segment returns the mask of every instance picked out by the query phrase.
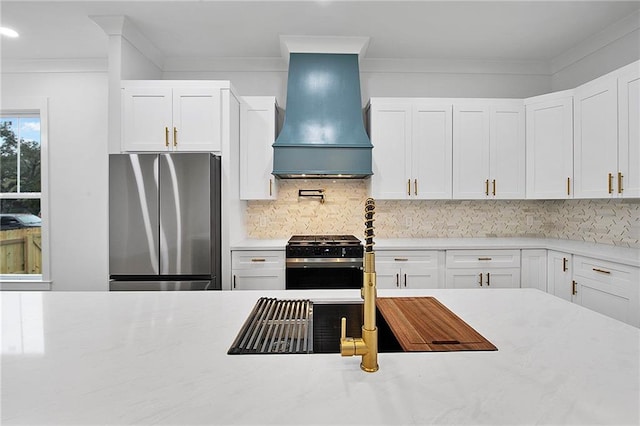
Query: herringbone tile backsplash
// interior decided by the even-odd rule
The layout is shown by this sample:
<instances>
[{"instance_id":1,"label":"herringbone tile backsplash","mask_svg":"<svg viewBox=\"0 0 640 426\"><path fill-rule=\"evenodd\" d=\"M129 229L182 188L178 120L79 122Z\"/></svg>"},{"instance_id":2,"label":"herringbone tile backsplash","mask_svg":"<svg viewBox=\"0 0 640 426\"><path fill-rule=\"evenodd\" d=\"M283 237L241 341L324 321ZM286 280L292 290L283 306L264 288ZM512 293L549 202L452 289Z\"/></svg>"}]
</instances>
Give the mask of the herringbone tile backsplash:
<instances>
[{"instance_id":1,"label":"herringbone tile backsplash","mask_svg":"<svg viewBox=\"0 0 640 426\"><path fill-rule=\"evenodd\" d=\"M628 200L559 200L539 201L535 200L419 201L376 201L376 236L382 238L500 237L541 237L588 241L620 246L640 248L640 199ZM363 206L368 194L367 180L280 180L278 201L248 201L246 223L248 237L262 239L276 238L283 239L295 234L350 234L361 236L363 229ZM316 198L298 198L298 189L314 189L325 188L325 201L323 205Z\"/></svg>"}]
</instances>

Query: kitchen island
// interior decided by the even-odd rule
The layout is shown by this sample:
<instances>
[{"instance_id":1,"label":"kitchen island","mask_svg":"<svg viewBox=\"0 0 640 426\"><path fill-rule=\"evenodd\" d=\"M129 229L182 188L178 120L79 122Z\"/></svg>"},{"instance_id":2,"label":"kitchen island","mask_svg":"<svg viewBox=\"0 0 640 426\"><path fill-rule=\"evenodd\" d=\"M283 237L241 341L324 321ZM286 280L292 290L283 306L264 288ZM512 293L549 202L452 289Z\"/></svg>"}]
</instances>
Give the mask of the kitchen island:
<instances>
[{"instance_id":1,"label":"kitchen island","mask_svg":"<svg viewBox=\"0 0 640 426\"><path fill-rule=\"evenodd\" d=\"M360 291L186 292L2 292L2 363L1 378L2 424L335 424L640 424L640 330L535 289L437 290L379 290L379 296L434 296L499 348L494 352L388 353L379 354L380 371L366 374L359 369L360 357L343 358L336 354L288 355L227 355L227 351L259 296L287 299L357 299Z\"/></svg>"}]
</instances>

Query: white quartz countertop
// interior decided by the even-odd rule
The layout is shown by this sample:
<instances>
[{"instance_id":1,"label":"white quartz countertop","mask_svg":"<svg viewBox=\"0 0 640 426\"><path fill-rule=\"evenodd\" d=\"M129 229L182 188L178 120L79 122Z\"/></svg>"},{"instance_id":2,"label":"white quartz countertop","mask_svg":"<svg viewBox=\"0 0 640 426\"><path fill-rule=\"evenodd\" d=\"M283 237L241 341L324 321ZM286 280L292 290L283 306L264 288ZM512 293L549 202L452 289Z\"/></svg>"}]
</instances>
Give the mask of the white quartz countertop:
<instances>
[{"instance_id":1,"label":"white quartz countertop","mask_svg":"<svg viewBox=\"0 0 640 426\"><path fill-rule=\"evenodd\" d=\"M467 249L547 249L565 252L633 266L640 267L640 249L570 240L537 238L524 238L514 237L512 238L416 238L382 239L376 238L375 250L444 250ZM265 239L247 239L232 245L231 250L284 250L287 243L286 239L273 240Z\"/></svg>"},{"instance_id":2,"label":"white quartz countertop","mask_svg":"<svg viewBox=\"0 0 640 426\"><path fill-rule=\"evenodd\" d=\"M265 295L286 299L358 298L359 291L191 292L2 292L2 303L2 424L170 424L177 425L200 424L329 424L483 424L500 425L531 424L640 424L640 330L534 289L444 290L379 290L379 296L435 296L499 348L497 352L385 353L379 355L380 371L366 374L359 369L360 357L343 358L336 354L290 355L229 355L225 354L258 298Z\"/></svg>"}]
</instances>

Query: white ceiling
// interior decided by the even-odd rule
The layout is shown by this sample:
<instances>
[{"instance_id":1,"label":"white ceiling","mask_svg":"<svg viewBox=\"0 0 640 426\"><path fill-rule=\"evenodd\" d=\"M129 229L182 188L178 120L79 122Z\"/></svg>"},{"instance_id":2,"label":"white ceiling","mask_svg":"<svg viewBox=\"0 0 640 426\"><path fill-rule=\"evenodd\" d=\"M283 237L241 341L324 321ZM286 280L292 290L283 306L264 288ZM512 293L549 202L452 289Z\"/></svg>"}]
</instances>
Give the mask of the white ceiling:
<instances>
[{"instance_id":1,"label":"white ceiling","mask_svg":"<svg viewBox=\"0 0 640 426\"><path fill-rule=\"evenodd\" d=\"M167 57L219 58L230 57L281 57L279 35L368 36L371 40L364 58L443 59L469 59L523 61L548 61L623 19L639 12L640 1L506 1L498 2L476 1L409 1L211 1L205 0L147 1L55 1L0 0L0 24L17 30L21 36L16 39L2 39L0 47L2 59L103 58L107 57L107 35L88 17L92 15L124 15Z\"/></svg>"}]
</instances>

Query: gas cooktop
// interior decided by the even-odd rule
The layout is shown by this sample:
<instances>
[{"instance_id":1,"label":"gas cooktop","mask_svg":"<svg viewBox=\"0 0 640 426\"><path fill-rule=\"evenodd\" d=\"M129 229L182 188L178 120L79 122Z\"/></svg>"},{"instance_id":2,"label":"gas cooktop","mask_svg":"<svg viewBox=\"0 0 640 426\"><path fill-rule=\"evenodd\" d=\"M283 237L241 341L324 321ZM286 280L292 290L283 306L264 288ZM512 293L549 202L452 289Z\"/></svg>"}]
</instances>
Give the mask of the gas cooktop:
<instances>
[{"instance_id":1,"label":"gas cooktop","mask_svg":"<svg viewBox=\"0 0 640 426\"><path fill-rule=\"evenodd\" d=\"M361 241L353 235L294 235L289 239L288 244L291 245L338 245L342 246L347 245L360 245Z\"/></svg>"}]
</instances>

